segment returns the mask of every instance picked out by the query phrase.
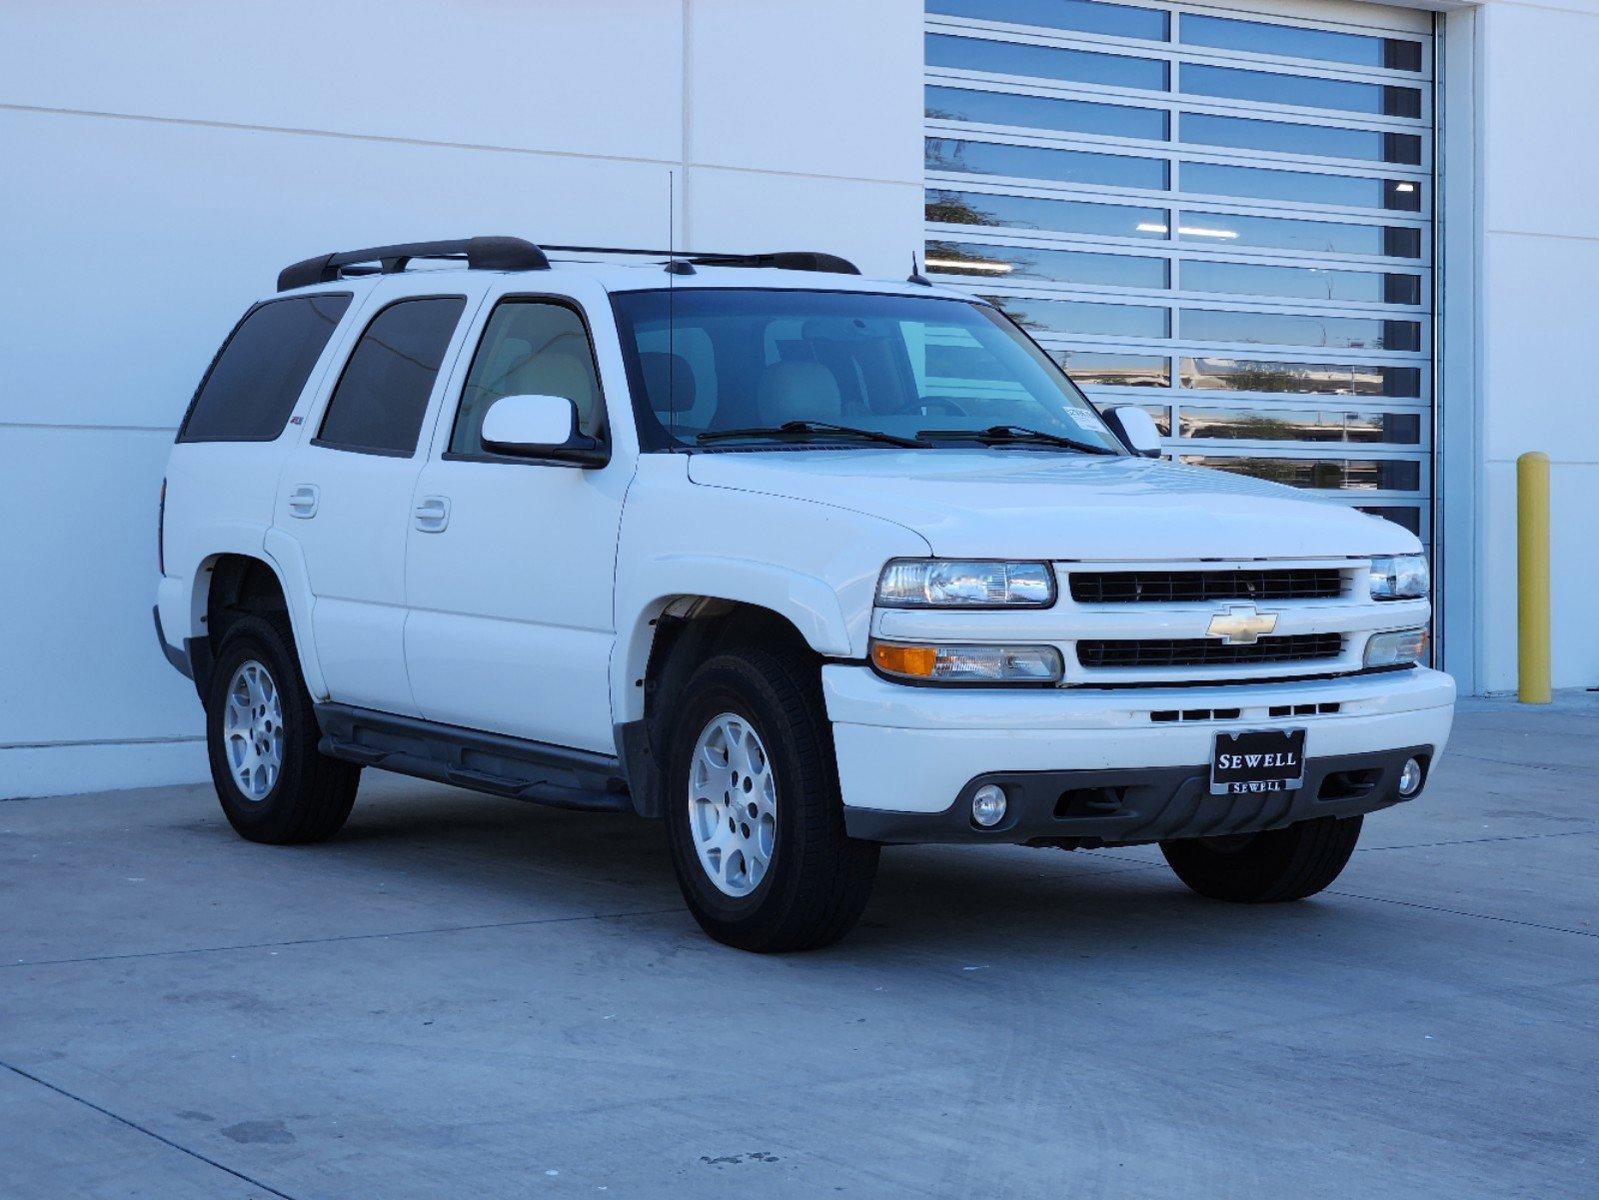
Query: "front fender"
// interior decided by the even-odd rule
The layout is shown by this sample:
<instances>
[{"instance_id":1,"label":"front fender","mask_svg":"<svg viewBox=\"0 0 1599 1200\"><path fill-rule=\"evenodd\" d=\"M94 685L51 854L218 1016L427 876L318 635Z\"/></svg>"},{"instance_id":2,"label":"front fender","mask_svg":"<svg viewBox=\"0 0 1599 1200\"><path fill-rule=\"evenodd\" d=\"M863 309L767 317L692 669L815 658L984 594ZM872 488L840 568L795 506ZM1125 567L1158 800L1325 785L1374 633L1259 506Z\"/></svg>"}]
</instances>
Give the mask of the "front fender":
<instances>
[{"instance_id":1,"label":"front fender","mask_svg":"<svg viewBox=\"0 0 1599 1200\"><path fill-rule=\"evenodd\" d=\"M640 718L644 710L643 690L638 684L645 676L658 617L674 600L686 596L705 597L761 607L788 619L816 653L830 657L850 657L853 651L849 626L836 590L825 581L779 565L713 555L684 553L665 555L637 566L635 588L622 600L622 610L633 615L619 630L619 646L611 661L611 688L615 718L620 724Z\"/></svg>"}]
</instances>

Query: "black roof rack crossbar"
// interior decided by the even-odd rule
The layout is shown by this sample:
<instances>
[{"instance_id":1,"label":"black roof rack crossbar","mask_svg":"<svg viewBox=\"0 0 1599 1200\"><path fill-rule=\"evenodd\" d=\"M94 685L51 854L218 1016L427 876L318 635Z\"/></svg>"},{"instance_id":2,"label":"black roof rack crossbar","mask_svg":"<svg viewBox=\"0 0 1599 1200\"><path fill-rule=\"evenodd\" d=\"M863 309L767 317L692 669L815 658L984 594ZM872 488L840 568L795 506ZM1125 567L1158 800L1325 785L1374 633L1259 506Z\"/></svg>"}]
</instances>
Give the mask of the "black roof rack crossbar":
<instances>
[{"instance_id":1,"label":"black roof rack crossbar","mask_svg":"<svg viewBox=\"0 0 1599 1200\"><path fill-rule=\"evenodd\" d=\"M345 267L376 263L383 274L403 271L412 258L463 259L469 269L514 271L549 269L549 260L539 247L523 239L512 237L488 236L473 238L399 244L333 253L304 260L283 268L278 277L278 291L339 280ZM370 274L372 270L367 268L350 274Z\"/></svg>"},{"instance_id":2,"label":"black roof rack crossbar","mask_svg":"<svg viewBox=\"0 0 1599 1200\"><path fill-rule=\"evenodd\" d=\"M580 253L659 257L711 266L751 267L857 275L861 273L854 263L839 256L817 251L783 251L756 253L708 252L597 246L549 245L542 248L548 252L563 254Z\"/></svg>"}]
</instances>

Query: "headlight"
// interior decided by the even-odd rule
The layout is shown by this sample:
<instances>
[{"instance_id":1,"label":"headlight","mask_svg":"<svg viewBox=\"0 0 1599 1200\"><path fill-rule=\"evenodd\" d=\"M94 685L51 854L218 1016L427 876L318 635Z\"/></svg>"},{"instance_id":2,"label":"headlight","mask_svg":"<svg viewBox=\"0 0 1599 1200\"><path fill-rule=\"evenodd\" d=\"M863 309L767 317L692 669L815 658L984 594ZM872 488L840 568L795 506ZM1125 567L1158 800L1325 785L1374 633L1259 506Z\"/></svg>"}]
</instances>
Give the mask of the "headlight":
<instances>
[{"instance_id":1,"label":"headlight","mask_svg":"<svg viewBox=\"0 0 1599 1200\"><path fill-rule=\"evenodd\" d=\"M1394 600L1426 597L1430 589L1430 578L1426 556L1417 554L1374 558L1371 565L1370 590L1373 600Z\"/></svg>"},{"instance_id":2,"label":"headlight","mask_svg":"<svg viewBox=\"0 0 1599 1200\"><path fill-rule=\"evenodd\" d=\"M871 646L872 661L883 674L909 680L939 683L1056 683L1063 677L1063 664L1059 651L1053 646L1019 645L936 645L875 642Z\"/></svg>"},{"instance_id":3,"label":"headlight","mask_svg":"<svg viewBox=\"0 0 1599 1200\"><path fill-rule=\"evenodd\" d=\"M1429 637L1425 629L1418 628L1374 635L1368 640L1365 651L1364 663L1367 668L1410 665L1419 661L1424 655Z\"/></svg>"},{"instance_id":4,"label":"headlight","mask_svg":"<svg viewBox=\"0 0 1599 1200\"><path fill-rule=\"evenodd\" d=\"M1048 563L925 559L902 559L888 562L879 580L876 601L879 606L894 608L954 608L1049 607L1056 599L1054 573Z\"/></svg>"}]
</instances>

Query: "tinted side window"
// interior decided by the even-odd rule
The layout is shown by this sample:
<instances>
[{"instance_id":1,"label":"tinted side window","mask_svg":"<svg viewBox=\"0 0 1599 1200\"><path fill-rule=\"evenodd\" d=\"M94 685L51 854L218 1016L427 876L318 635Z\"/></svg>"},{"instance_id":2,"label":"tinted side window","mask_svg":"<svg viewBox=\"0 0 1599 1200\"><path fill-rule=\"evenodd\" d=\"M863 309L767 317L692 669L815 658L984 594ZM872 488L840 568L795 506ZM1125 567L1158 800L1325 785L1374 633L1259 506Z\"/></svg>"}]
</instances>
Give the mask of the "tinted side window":
<instances>
[{"instance_id":1,"label":"tinted side window","mask_svg":"<svg viewBox=\"0 0 1599 1200\"><path fill-rule=\"evenodd\" d=\"M394 302L377 315L362 334L329 403L316 443L339 448L409 456L416 448L421 425L438 370L465 305L464 297L432 297Z\"/></svg>"},{"instance_id":2,"label":"tinted side window","mask_svg":"<svg viewBox=\"0 0 1599 1200\"><path fill-rule=\"evenodd\" d=\"M222 348L195 397L177 440L185 442L222 441L271 441L281 433L313 367L351 302L351 294L341 293L279 299L259 305L244 317Z\"/></svg>"},{"instance_id":3,"label":"tinted side window","mask_svg":"<svg viewBox=\"0 0 1599 1200\"><path fill-rule=\"evenodd\" d=\"M577 409L580 432L595 435L604 415L589 337L579 313L561 303L539 300L508 300L498 305L489 319L467 378L449 448L452 454L482 455L481 428L485 414L494 401L506 395L529 394L554 395L572 400Z\"/></svg>"}]
</instances>

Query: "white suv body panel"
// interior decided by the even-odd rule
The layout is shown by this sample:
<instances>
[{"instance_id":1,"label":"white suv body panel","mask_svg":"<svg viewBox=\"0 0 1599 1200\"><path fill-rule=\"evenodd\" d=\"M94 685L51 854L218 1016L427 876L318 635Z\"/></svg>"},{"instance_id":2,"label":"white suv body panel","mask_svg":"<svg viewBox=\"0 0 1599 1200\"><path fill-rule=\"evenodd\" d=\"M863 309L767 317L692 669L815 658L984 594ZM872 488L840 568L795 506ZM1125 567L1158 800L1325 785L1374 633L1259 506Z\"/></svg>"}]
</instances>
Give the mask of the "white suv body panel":
<instances>
[{"instance_id":1,"label":"white suv body panel","mask_svg":"<svg viewBox=\"0 0 1599 1200\"><path fill-rule=\"evenodd\" d=\"M912 451L873 449L641 454L610 292L665 286L660 268L561 265L545 272L417 271L311 289L355 293L354 302L312 373L283 434L273 442L177 444L169 468L159 616L170 645L204 635L210 564L222 553L262 558L282 583L312 697L575 749L620 756L616 728L644 717L644 675L658 619L686 596L762 606L787 619L820 657L846 807L866 810L939 812L980 772L1171 766L1206 762L1221 729L1308 726L1308 754L1350 754L1445 744L1454 683L1434 670L1356 676L1368 634L1426 623L1426 601L1373 603L1365 589L1371 556L1419 552L1418 539L1393 524L1253 480L1169 464L1013 449ZM1334 631L1345 636L1342 654L1285 683L1281 666L1205 672L1140 669L1094 674L1074 667L1064 687L1025 690L913 687L885 680L867 666L870 639L1052 642L1072 665L1074 641L1085 636L1200 638L1217 605L1074 605L1066 581L1071 568L1087 563L1145 568L1330 565L1349 575L1344 599L1277 603L1283 633ZM603 468L448 459L445 454L465 374L493 306L507 296L554 297L579 307L592 333L612 457ZM410 458L370 456L313 445L323 410L351 346L375 314L396 298L442 295L468 298ZM1056 563L1061 599L1052 609L1005 612L877 610L875 584L887 560L929 556L1047 559ZM793 288L969 298L943 289L802 272L705 268L674 286ZM1157 723L1150 714L1165 709L1239 709L1234 720ZM448 501L448 526L439 533L417 528L418 501ZM1283 704L1339 705L1339 711L1284 720L1270 711ZM308 487L318 490L315 517L295 516L290 501Z\"/></svg>"}]
</instances>

